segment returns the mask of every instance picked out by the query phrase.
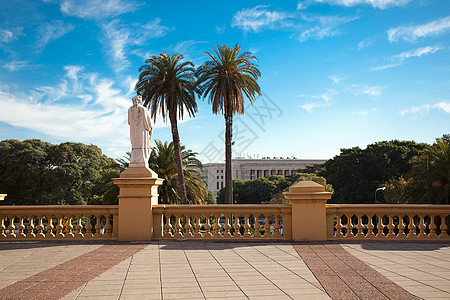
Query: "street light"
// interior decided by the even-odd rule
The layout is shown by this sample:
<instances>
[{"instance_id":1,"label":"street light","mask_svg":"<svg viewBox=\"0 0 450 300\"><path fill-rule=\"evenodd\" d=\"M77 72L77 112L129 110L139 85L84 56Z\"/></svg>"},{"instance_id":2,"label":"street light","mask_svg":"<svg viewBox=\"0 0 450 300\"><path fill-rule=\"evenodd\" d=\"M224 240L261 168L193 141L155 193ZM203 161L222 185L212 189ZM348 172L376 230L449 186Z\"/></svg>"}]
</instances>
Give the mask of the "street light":
<instances>
[{"instance_id":1,"label":"street light","mask_svg":"<svg viewBox=\"0 0 450 300\"><path fill-rule=\"evenodd\" d=\"M376 196L378 191L383 191L387 188L385 187L379 187L381 188L377 188L375 191L375 202L377 202L377 197Z\"/></svg>"}]
</instances>

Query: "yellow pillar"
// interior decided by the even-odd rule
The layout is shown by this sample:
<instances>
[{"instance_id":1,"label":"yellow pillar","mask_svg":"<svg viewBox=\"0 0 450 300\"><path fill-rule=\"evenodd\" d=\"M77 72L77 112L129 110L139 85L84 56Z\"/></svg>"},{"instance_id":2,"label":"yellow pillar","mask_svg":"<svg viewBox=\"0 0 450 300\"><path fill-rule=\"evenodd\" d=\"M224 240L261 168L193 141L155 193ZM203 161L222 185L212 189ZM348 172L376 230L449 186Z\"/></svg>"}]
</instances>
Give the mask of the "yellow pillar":
<instances>
[{"instance_id":1,"label":"yellow pillar","mask_svg":"<svg viewBox=\"0 0 450 300\"><path fill-rule=\"evenodd\" d=\"M120 178L113 179L115 184L119 186L119 203L118 220L117 229L119 241L151 241L153 232L152 205L158 204L158 186L163 183L163 179L159 179L156 173L150 169L145 167L130 167L120 174Z\"/></svg>"},{"instance_id":2,"label":"yellow pillar","mask_svg":"<svg viewBox=\"0 0 450 300\"><path fill-rule=\"evenodd\" d=\"M0 194L0 201L3 200L4 200L4 198L8 195L6 194Z\"/></svg>"},{"instance_id":3,"label":"yellow pillar","mask_svg":"<svg viewBox=\"0 0 450 300\"><path fill-rule=\"evenodd\" d=\"M295 241L326 241L327 239L326 201L331 198L332 192L325 192L325 187L312 181L301 181L289 187L289 192L284 192L285 197L289 200L292 207L292 239Z\"/></svg>"}]
</instances>

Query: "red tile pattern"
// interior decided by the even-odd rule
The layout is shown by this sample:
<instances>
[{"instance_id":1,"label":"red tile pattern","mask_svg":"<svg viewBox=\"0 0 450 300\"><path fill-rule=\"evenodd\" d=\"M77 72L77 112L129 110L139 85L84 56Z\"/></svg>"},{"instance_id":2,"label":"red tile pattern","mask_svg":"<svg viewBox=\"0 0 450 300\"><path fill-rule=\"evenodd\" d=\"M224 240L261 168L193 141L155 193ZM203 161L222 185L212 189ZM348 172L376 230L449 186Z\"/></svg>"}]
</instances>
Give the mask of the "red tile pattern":
<instances>
[{"instance_id":1,"label":"red tile pattern","mask_svg":"<svg viewBox=\"0 0 450 300\"><path fill-rule=\"evenodd\" d=\"M295 249L332 299L420 299L405 290L373 269L369 266L343 249L340 245L332 243L299 243L293 245Z\"/></svg>"},{"instance_id":2,"label":"red tile pattern","mask_svg":"<svg viewBox=\"0 0 450 300\"><path fill-rule=\"evenodd\" d=\"M110 244L104 245L95 250L84 254L66 262L24 279L16 282L0 290L0 299L59 299L78 288L144 248L147 244L131 244L127 243L119 244Z\"/></svg>"}]
</instances>

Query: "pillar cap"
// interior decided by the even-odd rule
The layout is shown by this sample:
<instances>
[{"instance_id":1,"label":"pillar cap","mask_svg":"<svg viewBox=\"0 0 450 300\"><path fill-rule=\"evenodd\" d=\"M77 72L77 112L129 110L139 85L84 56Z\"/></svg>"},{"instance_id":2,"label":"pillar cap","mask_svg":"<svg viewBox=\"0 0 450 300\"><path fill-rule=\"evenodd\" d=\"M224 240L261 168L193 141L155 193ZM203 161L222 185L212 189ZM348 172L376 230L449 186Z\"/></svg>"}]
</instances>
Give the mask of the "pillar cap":
<instances>
[{"instance_id":1,"label":"pillar cap","mask_svg":"<svg viewBox=\"0 0 450 300\"><path fill-rule=\"evenodd\" d=\"M311 181L299 181L289 187L289 193L295 193L314 192L325 192L325 187L315 182Z\"/></svg>"},{"instance_id":2,"label":"pillar cap","mask_svg":"<svg viewBox=\"0 0 450 300\"><path fill-rule=\"evenodd\" d=\"M6 194L0 194L0 200L4 200L4 198L8 195Z\"/></svg>"}]
</instances>

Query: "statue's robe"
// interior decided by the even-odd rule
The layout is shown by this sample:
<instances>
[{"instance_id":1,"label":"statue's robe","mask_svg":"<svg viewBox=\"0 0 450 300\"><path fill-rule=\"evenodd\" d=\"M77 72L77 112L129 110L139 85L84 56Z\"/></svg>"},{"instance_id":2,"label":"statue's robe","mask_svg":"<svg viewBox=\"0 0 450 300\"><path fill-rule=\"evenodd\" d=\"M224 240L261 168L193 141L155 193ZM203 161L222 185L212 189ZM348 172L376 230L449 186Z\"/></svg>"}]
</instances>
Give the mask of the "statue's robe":
<instances>
[{"instance_id":1,"label":"statue's robe","mask_svg":"<svg viewBox=\"0 0 450 300\"><path fill-rule=\"evenodd\" d=\"M148 161L150 156L151 148L151 135L152 131L151 120L148 110L144 106L140 105L134 105L128 109L128 123L130 126L130 136L132 147L131 157L130 162L130 167L148 167Z\"/></svg>"}]
</instances>

